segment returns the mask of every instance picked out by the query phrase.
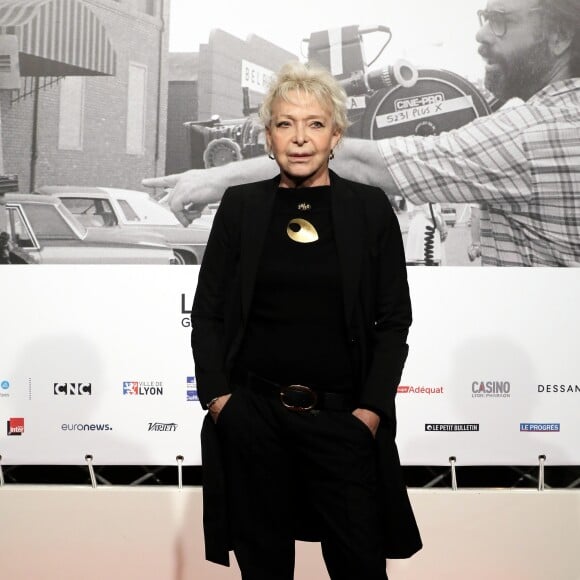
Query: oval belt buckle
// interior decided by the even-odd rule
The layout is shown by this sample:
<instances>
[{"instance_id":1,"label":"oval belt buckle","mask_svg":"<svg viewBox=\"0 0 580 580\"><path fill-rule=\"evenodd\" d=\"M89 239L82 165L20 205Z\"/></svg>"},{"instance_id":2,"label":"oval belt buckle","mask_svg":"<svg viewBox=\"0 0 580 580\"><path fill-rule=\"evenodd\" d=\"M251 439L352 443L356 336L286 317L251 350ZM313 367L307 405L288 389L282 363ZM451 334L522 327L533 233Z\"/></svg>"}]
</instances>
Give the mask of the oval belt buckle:
<instances>
[{"instance_id":1,"label":"oval belt buckle","mask_svg":"<svg viewBox=\"0 0 580 580\"><path fill-rule=\"evenodd\" d=\"M293 384L281 388L280 393L279 393L281 402L283 406L290 410L303 412L312 410L316 405L318 398L317 393L309 387L303 385ZM294 405L286 402L285 398L290 392L297 393L308 394L312 401L307 405Z\"/></svg>"}]
</instances>

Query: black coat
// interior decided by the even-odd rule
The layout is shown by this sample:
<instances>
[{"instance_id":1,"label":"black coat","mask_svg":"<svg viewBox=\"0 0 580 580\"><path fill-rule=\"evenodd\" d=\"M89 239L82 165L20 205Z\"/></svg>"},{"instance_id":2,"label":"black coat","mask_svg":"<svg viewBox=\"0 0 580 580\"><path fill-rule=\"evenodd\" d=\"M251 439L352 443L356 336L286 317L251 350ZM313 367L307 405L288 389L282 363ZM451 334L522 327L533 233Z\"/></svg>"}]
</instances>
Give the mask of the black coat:
<instances>
[{"instance_id":1,"label":"black coat","mask_svg":"<svg viewBox=\"0 0 580 580\"><path fill-rule=\"evenodd\" d=\"M380 189L345 180L331 172L332 197L331 212L342 278L346 326L355 373L357 406L374 409L383 416L376 438L385 527L385 557L406 558L419 550L422 545L405 487L395 441L396 423L395 396L408 350L406 340L411 318L411 311L402 240L398 221L386 196ZM275 179L228 188L216 214L201 268L192 311L192 343L199 397L203 407L215 397L231 392L229 373L242 340L248 319L256 275L278 185ZM229 541L224 479L216 430L208 415L201 430L204 488L204 528L207 560L228 565ZM304 521L297 539L318 540L315 522Z\"/></svg>"}]
</instances>

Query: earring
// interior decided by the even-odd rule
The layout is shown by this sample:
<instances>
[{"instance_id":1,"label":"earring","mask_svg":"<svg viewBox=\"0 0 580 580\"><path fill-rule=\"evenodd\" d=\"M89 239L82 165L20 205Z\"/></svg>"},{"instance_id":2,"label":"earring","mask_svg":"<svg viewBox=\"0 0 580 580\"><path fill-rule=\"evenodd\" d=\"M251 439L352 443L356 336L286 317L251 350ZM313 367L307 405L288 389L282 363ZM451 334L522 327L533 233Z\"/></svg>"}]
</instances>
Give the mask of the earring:
<instances>
[{"instance_id":1,"label":"earring","mask_svg":"<svg viewBox=\"0 0 580 580\"><path fill-rule=\"evenodd\" d=\"M272 160L275 160L275 156L271 153L268 153L268 157Z\"/></svg>"},{"instance_id":2,"label":"earring","mask_svg":"<svg viewBox=\"0 0 580 580\"><path fill-rule=\"evenodd\" d=\"M333 149L330 150L329 160L330 160L334 159L335 155L334 154Z\"/></svg>"}]
</instances>

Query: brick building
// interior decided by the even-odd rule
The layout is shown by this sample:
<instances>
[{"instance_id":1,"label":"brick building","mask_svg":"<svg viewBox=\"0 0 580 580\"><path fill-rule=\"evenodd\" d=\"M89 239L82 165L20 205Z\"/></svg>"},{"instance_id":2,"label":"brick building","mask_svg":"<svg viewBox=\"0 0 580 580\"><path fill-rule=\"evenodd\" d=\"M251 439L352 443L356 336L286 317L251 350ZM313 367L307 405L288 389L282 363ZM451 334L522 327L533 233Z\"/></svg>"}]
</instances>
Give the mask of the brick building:
<instances>
[{"instance_id":1,"label":"brick building","mask_svg":"<svg viewBox=\"0 0 580 580\"><path fill-rule=\"evenodd\" d=\"M244 40L219 29L215 29L210 32L208 43L200 45L198 53L169 53L169 99L167 128L167 173L174 173L190 168L204 166L202 156L208 137L201 139L199 135L193 136L182 124L189 121L207 122L217 114L223 122L234 119L243 121L244 113L243 85L248 89L249 104L254 107L260 104L270 76L289 60L296 60L297 56L253 34Z\"/></svg>"},{"instance_id":2,"label":"brick building","mask_svg":"<svg viewBox=\"0 0 580 580\"><path fill-rule=\"evenodd\" d=\"M10 40L18 44L13 60L18 62L16 87L7 88L0 76L0 162L0 173L17 174L21 192L52 184L96 185L140 189L141 178L164 173L167 95L166 61L168 46L167 26L170 0L0 0L0 49ZM0 73L8 68L2 69L3 56L0 50Z\"/></svg>"}]
</instances>

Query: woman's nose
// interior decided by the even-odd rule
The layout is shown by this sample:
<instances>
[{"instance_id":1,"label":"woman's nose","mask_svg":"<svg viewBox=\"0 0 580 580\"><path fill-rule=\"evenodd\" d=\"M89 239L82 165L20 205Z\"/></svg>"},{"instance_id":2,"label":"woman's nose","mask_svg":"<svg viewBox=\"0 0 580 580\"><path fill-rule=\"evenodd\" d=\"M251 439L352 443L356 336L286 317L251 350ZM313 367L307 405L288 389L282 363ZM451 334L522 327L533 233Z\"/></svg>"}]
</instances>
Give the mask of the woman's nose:
<instances>
[{"instance_id":1,"label":"woman's nose","mask_svg":"<svg viewBox=\"0 0 580 580\"><path fill-rule=\"evenodd\" d=\"M303 144L306 140L306 133L303 127L299 125L295 126L294 141L298 144Z\"/></svg>"}]
</instances>

